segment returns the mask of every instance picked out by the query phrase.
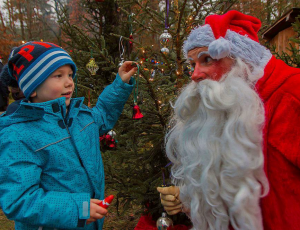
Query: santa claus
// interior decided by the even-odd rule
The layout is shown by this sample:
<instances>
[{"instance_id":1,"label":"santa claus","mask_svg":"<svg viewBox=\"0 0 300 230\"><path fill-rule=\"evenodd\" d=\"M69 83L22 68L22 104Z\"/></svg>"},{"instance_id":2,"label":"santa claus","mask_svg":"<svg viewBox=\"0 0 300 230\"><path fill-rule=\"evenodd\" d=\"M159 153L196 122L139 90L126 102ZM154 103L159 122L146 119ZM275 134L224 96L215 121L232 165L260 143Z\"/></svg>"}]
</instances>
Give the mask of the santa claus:
<instances>
[{"instance_id":1,"label":"santa claus","mask_svg":"<svg viewBox=\"0 0 300 230\"><path fill-rule=\"evenodd\" d=\"M173 165L171 169L174 187L158 188L165 210L171 215L183 211L188 214L193 224L193 229L201 230L212 229L241 229L245 230L276 229L300 229L300 169L300 124L300 69L293 68L271 55L270 51L258 43L257 33L261 25L259 19L234 11L230 11L223 15L212 15L207 17L204 25L196 28L191 32L184 44L184 52L194 70L191 83L184 87L173 106L174 110L170 123L171 127L165 137L166 153Z\"/></svg>"}]
</instances>

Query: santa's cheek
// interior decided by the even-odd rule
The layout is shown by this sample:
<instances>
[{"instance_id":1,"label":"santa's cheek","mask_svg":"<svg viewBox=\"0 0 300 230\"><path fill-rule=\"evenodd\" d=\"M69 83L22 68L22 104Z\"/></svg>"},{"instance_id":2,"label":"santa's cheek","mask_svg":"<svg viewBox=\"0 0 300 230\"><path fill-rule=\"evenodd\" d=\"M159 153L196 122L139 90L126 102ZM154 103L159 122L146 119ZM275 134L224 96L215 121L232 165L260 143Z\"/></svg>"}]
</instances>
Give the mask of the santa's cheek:
<instances>
[{"instance_id":1,"label":"santa's cheek","mask_svg":"<svg viewBox=\"0 0 300 230\"><path fill-rule=\"evenodd\" d=\"M231 69L231 64L226 62L222 59L217 61L211 65L211 71L215 72L214 73L215 78L212 80L216 80L216 81L220 80L223 76L224 74L228 73Z\"/></svg>"},{"instance_id":2,"label":"santa's cheek","mask_svg":"<svg viewBox=\"0 0 300 230\"><path fill-rule=\"evenodd\" d=\"M223 67L221 66L219 62L217 62L213 63L210 67L210 77L211 75L213 80L217 80L217 81L221 78L225 71Z\"/></svg>"}]
</instances>

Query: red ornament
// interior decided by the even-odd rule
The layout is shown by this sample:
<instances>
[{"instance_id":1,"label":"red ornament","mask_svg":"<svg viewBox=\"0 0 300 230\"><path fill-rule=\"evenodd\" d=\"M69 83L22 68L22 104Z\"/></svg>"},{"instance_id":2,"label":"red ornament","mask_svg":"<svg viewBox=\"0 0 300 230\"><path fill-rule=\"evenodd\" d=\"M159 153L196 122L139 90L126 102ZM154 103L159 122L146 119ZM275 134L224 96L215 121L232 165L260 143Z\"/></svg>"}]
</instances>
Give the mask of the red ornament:
<instances>
[{"instance_id":1,"label":"red ornament","mask_svg":"<svg viewBox=\"0 0 300 230\"><path fill-rule=\"evenodd\" d=\"M105 134L101 136L100 137L99 139L102 145L108 147L112 149L114 149L118 146L116 146L116 142L115 139L111 138L113 137L108 134Z\"/></svg>"},{"instance_id":2,"label":"red ornament","mask_svg":"<svg viewBox=\"0 0 300 230\"><path fill-rule=\"evenodd\" d=\"M109 145L107 146L110 148L116 148L116 143L114 139L111 139L111 141Z\"/></svg>"},{"instance_id":3,"label":"red ornament","mask_svg":"<svg viewBox=\"0 0 300 230\"><path fill-rule=\"evenodd\" d=\"M114 195L111 195L105 198L105 199L100 202L99 206L103 207L103 208L107 209L114 198Z\"/></svg>"},{"instance_id":4,"label":"red ornament","mask_svg":"<svg viewBox=\"0 0 300 230\"><path fill-rule=\"evenodd\" d=\"M104 2L106 0L94 0L97 2Z\"/></svg>"},{"instance_id":5,"label":"red ornament","mask_svg":"<svg viewBox=\"0 0 300 230\"><path fill-rule=\"evenodd\" d=\"M130 46L130 50L134 49L133 48L133 42L131 41L129 41ZM129 37L129 39L133 40L133 37L132 32Z\"/></svg>"},{"instance_id":6,"label":"red ornament","mask_svg":"<svg viewBox=\"0 0 300 230\"><path fill-rule=\"evenodd\" d=\"M143 114L142 114L138 105L134 105L133 110L133 115L132 119L137 120L143 118Z\"/></svg>"}]
</instances>

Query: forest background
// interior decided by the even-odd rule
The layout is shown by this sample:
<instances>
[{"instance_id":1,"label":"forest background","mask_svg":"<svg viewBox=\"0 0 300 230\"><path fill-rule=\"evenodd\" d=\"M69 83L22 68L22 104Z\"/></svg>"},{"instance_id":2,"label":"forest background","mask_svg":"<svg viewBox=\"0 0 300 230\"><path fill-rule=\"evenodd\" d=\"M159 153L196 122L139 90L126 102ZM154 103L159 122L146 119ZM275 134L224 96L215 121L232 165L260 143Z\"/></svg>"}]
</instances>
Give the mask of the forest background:
<instances>
[{"instance_id":1,"label":"forest background","mask_svg":"<svg viewBox=\"0 0 300 230\"><path fill-rule=\"evenodd\" d=\"M182 86L190 80L191 68L182 54L182 45L186 37L193 28L202 23L207 15L216 13L221 14L234 9L258 18L262 21L261 34L286 12L294 7L300 7L300 2L295 0L155 0L3 0L0 6L0 57L5 64L11 49L28 41L41 41L57 43L70 53L78 68L78 73L76 77L76 96L82 96L86 98L85 103L90 106L95 105L98 96L106 86L112 82L117 72L119 64L123 59L139 62L139 74L135 77L139 84L137 97L131 96L112 134L116 147L110 145L102 140L101 147L106 177L106 195L113 194L117 197L110 208L110 214L105 222L104 229L133 229L141 215L150 213L154 221L158 218L163 210L159 201L159 195L156 191L156 186L168 185L170 180L169 163L165 156L163 143L171 112L170 102L174 101ZM279 58L294 66L300 67L300 57L299 50L291 49L291 54L273 53ZM160 37L166 29L173 37L167 41L169 52L161 52ZM138 104L144 117L138 120L132 120L133 104ZM7 229L13 229L13 222L7 220L4 215L0 212L0 225ZM172 217L174 222L180 224L189 224L187 219L183 214ZM98 68L94 75L86 68L93 57ZM300 25L299 21L294 24L294 30L299 34L292 40L300 45ZM268 46L263 39L259 39L261 43ZM170 4L167 12L166 2Z\"/></svg>"}]
</instances>

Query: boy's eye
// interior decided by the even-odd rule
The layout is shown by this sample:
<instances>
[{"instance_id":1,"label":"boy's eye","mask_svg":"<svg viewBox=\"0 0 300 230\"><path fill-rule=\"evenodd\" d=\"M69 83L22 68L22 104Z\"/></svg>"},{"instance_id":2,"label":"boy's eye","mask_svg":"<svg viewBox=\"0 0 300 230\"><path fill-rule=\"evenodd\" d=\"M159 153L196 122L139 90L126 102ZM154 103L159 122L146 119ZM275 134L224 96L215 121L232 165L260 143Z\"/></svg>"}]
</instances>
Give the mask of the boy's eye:
<instances>
[{"instance_id":1,"label":"boy's eye","mask_svg":"<svg viewBox=\"0 0 300 230\"><path fill-rule=\"evenodd\" d=\"M72 77L73 75L74 74L69 74L69 77Z\"/></svg>"},{"instance_id":2,"label":"boy's eye","mask_svg":"<svg viewBox=\"0 0 300 230\"><path fill-rule=\"evenodd\" d=\"M63 75L59 74L57 75L56 75L53 77L59 78Z\"/></svg>"}]
</instances>

